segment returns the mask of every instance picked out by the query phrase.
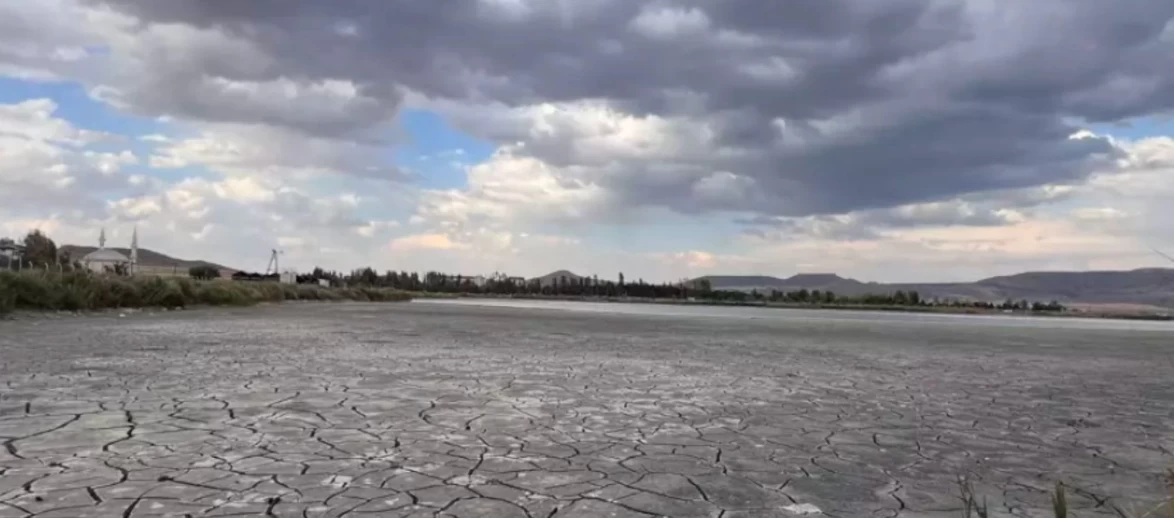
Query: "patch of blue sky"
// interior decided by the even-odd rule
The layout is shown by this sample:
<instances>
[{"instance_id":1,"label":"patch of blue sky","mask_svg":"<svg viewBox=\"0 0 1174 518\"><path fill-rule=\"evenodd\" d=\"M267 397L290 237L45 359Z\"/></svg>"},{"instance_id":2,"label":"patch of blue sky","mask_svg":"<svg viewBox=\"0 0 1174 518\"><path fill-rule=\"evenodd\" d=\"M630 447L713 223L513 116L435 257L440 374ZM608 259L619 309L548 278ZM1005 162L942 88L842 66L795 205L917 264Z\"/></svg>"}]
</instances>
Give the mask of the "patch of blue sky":
<instances>
[{"instance_id":1,"label":"patch of blue sky","mask_svg":"<svg viewBox=\"0 0 1174 518\"><path fill-rule=\"evenodd\" d=\"M1136 140L1158 136L1174 136L1174 116L1147 116L1133 119L1113 124L1098 124L1090 126L1090 131L1100 134L1107 134L1119 139Z\"/></svg>"},{"instance_id":2,"label":"patch of blue sky","mask_svg":"<svg viewBox=\"0 0 1174 518\"><path fill-rule=\"evenodd\" d=\"M439 115L428 110L406 109L400 115L400 125L408 138L392 150L392 162L415 175L419 186L428 189L459 189L467 186L467 166L482 162L490 157L496 148L494 144L471 136L452 127Z\"/></svg>"},{"instance_id":3,"label":"patch of blue sky","mask_svg":"<svg viewBox=\"0 0 1174 518\"><path fill-rule=\"evenodd\" d=\"M81 83L50 81L32 81L0 76L0 103L13 104L32 99L47 98L58 104L54 116L68 121L76 127L130 137L134 139L142 135L167 132L167 125L157 119L123 114L106 104L92 98Z\"/></svg>"},{"instance_id":4,"label":"patch of blue sky","mask_svg":"<svg viewBox=\"0 0 1174 518\"><path fill-rule=\"evenodd\" d=\"M0 76L0 104L14 104L35 99L51 99L57 106L54 117L65 120L75 127L88 130L105 132L122 138L91 144L88 149L98 152L118 152L129 149L139 158L139 164L123 165L122 170L126 173L153 177L169 183L192 177L209 178L214 176L202 167L190 166L175 168L154 168L149 165L150 156L157 143L141 140L145 135L165 135L174 132L170 125L155 118L127 115L106 104L91 97L83 85L76 82L52 81L34 81Z\"/></svg>"}]
</instances>

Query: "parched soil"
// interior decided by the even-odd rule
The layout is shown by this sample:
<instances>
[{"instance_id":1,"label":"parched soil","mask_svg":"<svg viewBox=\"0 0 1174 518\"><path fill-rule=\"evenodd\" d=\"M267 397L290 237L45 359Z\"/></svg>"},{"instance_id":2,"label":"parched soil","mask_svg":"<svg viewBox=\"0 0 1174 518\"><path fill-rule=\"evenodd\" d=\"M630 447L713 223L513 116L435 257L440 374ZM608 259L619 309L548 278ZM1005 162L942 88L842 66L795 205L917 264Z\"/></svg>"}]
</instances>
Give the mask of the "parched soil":
<instances>
[{"instance_id":1,"label":"parched soil","mask_svg":"<svg viewBox=\"0 0 1174 518\"><path fill-rule=\"evenodd\" d=\"M997 319L780 311L710 314L701 309L676 315L546 310L421 302L400 305L326 304L0 321L0 517L174 516L715 517L842 516L961 517L957 477L972 479L976 491L1001 515L1043 516L1055 480L1064 481L1077 516L1117 516L1113 508L1140 509L1170 495L1161 475L1174 464L1174 326L1096 325L1067 320L1011 325Z\"/></svg>"}]
</instances>

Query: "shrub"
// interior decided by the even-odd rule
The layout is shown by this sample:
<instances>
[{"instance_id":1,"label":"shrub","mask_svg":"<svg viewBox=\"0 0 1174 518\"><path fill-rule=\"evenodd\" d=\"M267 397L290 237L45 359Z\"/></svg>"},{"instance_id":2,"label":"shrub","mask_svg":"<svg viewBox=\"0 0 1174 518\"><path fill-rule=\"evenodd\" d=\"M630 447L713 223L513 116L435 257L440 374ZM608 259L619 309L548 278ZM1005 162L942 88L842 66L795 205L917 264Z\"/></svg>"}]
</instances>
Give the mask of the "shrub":
<instances>
[{"instance_id":1,"label":"shrub","mask_svg":"<svg viewBox=\"0 0 1174 518\"><path fill-rule=\"evenodd\" d=\"M319 293L320 289L316 286L310 285L296 285L297 300L320 300L321 298Z\"/></svg>"},{"instance_id":2,"label":"shrub","mask_svg":"<svg viewBox=\"0 0 1174 518\"><path fill-rule=\"evenodd\" d=\"M7 272L0 271L0 315L14 311L16 306L15 293L15 289L12 285L14 274Z\"/></svg>"},{"instance_id":3,"label":"shrub","mask_svg":"<svg viewBox=\"0 0 1174 518\"><path fill-rule=\"evenodd\" d=\"M57 309L55 295L51 284L44 273L38 272L19 273L14 276L9 284L13 292L14 308L33 309Z\"/></svg>"},{"instance_id":4,"label":"shrub","mask_svg":"<svg viewBox=\"0 0 1174 518\"><path fill-rule=\"evenodd\" d=\"M375 302L387 302L406 301L412 299L408 293L396 290L372 288L359 288L358 290L362 293L363 297L367 300Z\"/></svg>"},{"instance_id":5,"label":"shrub","mask_svg":"<svg viewBox=\"0 0 1174 518\"><path fill-rule=\"evenodd\" d=\"M189 269L188 273L191 278L199 280L211 280L220 278L221 274L218 268L207 265L202 265L200 266L194 266Z\"/></svg>"},{"instance_id":6,"label":"shrub","mask_svg":"<svg viewBox=\"0 0 1174 518\"><path fill-rule=\"evenodd\" d=\"M261 283L252 283L251 287L255 294L254 298L258 301L280 302L285 300L285 292L282 284L263 282Z\"/></svg>"},{"instance_id":7,"label":"shrub","mask_svg":"<svg viewBox=\"0 0 1174 518\"><path fill-rule=\"evenodd\" d=\"M111 276L97 277L100 291L98 298L100 302L96 304L96 308L120 308L141 307L144 302L138 286L133 280L129 278Z\"/></svg>"},{"instance_id":8,"label":"shrub","mask_svg":"<svg viewBox=\"0 0 1174 518\"><path fill-rule=\"evenodd\" d=\"M183 307L187 305L187 300L177 280L154 277L136 279L141 295L143 306L154 307L164 307L168 308Z\"/></svg>"},{"instance_id":9,"label":"shrub","mask_svg":"<svg viewBox=\"0 0 1174 518\"><path fill-rule=\"evenodd\" d=\"M58 275L56 279L51 278L47 279L51 283L55 281L59 283L58 296L54 309L77 311L92 309L99 306L99 295L103 290L90 276L72 273Z\"/></svg>"},{"instance_id":10,"label":"shrub","mask_svg":"<svg viewBox=\"0 0 1174 518\"><path fill-rule=\"evenodd\" d=\"M59 297L55 309L71 311L78 311L90 309L94 306L91 301L93 292L89 290L87 286L75 284L63 284L59 293Z\"/></svg>"},{"instance_id":11,"label":"shrub","mask_svg":"<svg viewBox=\"0 0 1174 518\"><path fill-rule=\"evenodd\" d=\"M179 289L185 301L192 301L196 300L196 284L191 279L185 278L173 279L176 285Z\"/></svg>"},{"instance_id":12,"label":"shrub","mask_svg":"<svg viewBox=\"0 0 1174 518\"><path fill-rule=\"evenodd\" d=\"M316 288L317 290L318 300L327 301L341 301L344 297L345 290L339 289L328 289Z\"/></svg>"},{"instance_id":13,"label":"shrub","mask_svg":"<svg viewBox=\"0 0 1174 518\"><path fill-rule=\"evenodd\" d=\"M411 300L411 295L397 290L376 288L325 288L313 285L285 285L272 282L237 282L225 280L201 281L183 278L125 277L95 274L83 271L62 273L41 271L10 272L0 270L0 314L18 309L75 311L114 308L145 307L182 307L196 304L242 306L265 302L279 302L287 300L313 300L332 301L349 300L382 302Z\"/></svg>"},{"instance_id":14,"label":"shrub","mask_svg":"<svg viewBox=\"0 0 1174 518\"><path fill-rule=\"evenodd\" d=\"M247 305L254 302L253 297L248 287L231 285L231 281L210 281L199 285L196 298L198 303L212 305L223 305L236 306Z\"/></svg>"}]
</instances>

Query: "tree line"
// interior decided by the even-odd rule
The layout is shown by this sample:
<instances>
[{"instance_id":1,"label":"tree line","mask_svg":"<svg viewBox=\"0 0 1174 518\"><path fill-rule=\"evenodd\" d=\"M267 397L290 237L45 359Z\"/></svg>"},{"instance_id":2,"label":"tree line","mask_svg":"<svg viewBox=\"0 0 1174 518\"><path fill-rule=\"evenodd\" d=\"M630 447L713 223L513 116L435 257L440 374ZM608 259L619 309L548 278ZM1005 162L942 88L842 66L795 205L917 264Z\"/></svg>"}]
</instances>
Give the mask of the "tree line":
<instances>
[{"instance_id":1,"label":"tree line","mask_svg":"<svg viewBox=\"0 0 1174 518\"><path fill-rule=\"evenodd\" d=\"M316 283L323 279L335 285L383 287L408 291L476 295L668 299L739 303L842 306L946 307L997 310L1052 312L1064 311L1065 307L1056 301L1036 302L1008 300L1001 302L926 299L919 292L899 290L894 292L857 295L841 295L829 290L806 290L785 291L773 290L768 292L713 289L708 278L670 283L647 283L642 279L627 283L623 273L618 274L616 282L595 277L554 277L546 280L521 278L499 273L486 277L473 277L432 271L423 273L390 270L380 273L368 267L346 273L316 268L310 273L298 276L298 283Z\"/></svg>"},{"instance_id":2,"label":"tree line","mask_svg":"<svg viewBox=\"0 0 1174 518\"><path fill-rule=\"evenodd\" d=\"M424 273L388 270L381 273L370 267L341 272L317 267L310 272L296 276L298 284L318 284L324 280L334 287L352 287L394 288L402 291L479 295L615 298L690 300L744 304L777 304L831 306L947 307L1018 311L1059 312L1066 308L1057 302L1004 301L1000 302L925 299L916 291L854 295L842 295L826 290L765 291L715 290L708 279L650 284L642 279L631 282L620 272L614 281L597 277L561 276L538 279L529 279L496 273L487 277L450 274L434 271ZM43 268L79 267L68 254L60 253L55 243L41 231L33 230L23 240L22 263L27 266ZM219 277L219 269L201 264L190 269L188 274L195 279L211 279ZM277 281L279 276L237 271L232 277L234 281ZM113 271L109 273L126 275L126 271Z\"/></svg>"}]
</instances>

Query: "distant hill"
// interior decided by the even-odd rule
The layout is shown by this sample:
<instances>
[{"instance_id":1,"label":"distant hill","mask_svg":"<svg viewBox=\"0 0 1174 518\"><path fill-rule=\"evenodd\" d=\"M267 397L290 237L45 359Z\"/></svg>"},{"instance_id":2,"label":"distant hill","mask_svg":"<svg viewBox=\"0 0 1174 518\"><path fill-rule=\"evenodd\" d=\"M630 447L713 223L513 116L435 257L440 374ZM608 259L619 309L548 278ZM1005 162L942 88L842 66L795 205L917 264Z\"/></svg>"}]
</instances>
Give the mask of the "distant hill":
<instances>
[{"instance_id":1,"label":"distant hill","mask_svg":"<svg viewBox=\"0 0 1174 518\"><path fill-rule=\"evenodd\" d=\"M898 290L917 291L924 298L996 301L1008 299L1089 303L1142 304L1174 308L1174 269L1149 268L1129 271L1051 272L1033 272L990 278L971 283L866 283L832 274L803 274L784 279L767 276L710 276L698 278L708 280L714 289L771 291L793 291L801 289L831 291L843 295L852 295L892 293Z\"/></svg>"},{"instance_id":2,"label":"distant hill","mask_svg":"<svg viewBox=\"0 0 1174 518\"><path fill-rule=\"evenodd\" d=\"M701 278L709 281L714 289L737 290L748 291L752 290L767 291L771 290L786 291L796 291L801 289L831 291L846 295L869 293L868 284L851 279L847 279L834 274L800 274L789 278L783 279L767 276L710 276Z\"/></svg>"},{"instance_id":3,"label":"distant hill","mask_svg":"<svg viewBox=\"0 0 1174 518\"><path fill-rule=\"evenodd\" d=\"M139 248L139 266L147 268L172 268L183 271L195 266L210 266L222 271L236 271L236 270L211 262L200 260L188 260L176 258L144 248ZM68 252L73 259L78 260L97 249L91 246L63 245L59 247L59 253ZM110 247L109 249L114 250L128 257L131 253L129 248Z\"/></svg>"},{"instance_id":4,"label":"distant hill","mask_svg":"<svg viewBox=\"0 0 1174 518\"><path fill-rule=\"evenodd\" d=\"M536 281L542 286L550 286L559 284L564 277L566 279L566 283L571 284L575 283L583 277L566 270L559 270L549 274L532 279L531 281Z\"/></svg>"}]
</instances>

